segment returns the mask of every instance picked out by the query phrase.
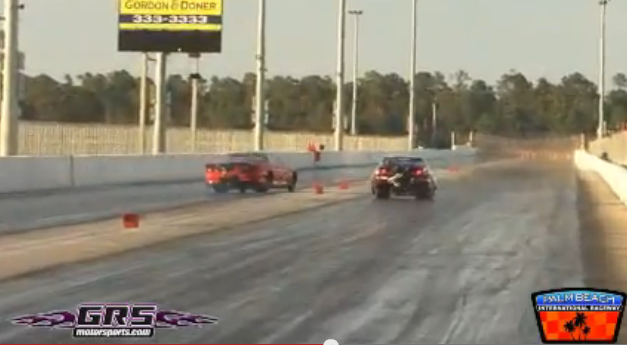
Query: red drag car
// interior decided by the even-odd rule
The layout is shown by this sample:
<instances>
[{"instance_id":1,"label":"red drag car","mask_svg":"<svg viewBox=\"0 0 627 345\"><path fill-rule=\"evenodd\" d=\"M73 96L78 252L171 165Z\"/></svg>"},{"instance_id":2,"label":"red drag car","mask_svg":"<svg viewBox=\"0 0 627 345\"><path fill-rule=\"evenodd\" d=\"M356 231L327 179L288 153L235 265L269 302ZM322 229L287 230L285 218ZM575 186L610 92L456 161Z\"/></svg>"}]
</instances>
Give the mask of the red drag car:
<instances>
[{"instance_id":1,"label":"red drag car","mask_svg":"<svg viewBox=\"0 0 627 345\"><path fill-rule=\"evenodd\" d=\"M278 162L272 162L268 155L261 153L239 154L228 154L226 162L218 163L206 164L205 169L205 179L207 187L211 188L218 193L226 193L232 189L236 189L243 193L250 189L260 193L264 193L273 188L285 188L290 192L294 192L296 184L298 179L298 175L296 171Z\"/></svg>"}]
</instances>

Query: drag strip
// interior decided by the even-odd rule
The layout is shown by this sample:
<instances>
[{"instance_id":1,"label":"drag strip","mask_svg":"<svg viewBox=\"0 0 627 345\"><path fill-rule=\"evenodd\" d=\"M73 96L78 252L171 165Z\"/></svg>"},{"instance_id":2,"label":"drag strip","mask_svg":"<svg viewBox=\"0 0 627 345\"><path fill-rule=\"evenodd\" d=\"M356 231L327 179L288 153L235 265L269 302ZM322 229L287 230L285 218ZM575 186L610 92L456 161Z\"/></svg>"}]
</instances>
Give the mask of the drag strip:
<instances>
[{"instance_id":1,"label":"drag strip","mask_svg":"<svg viewBox=\"0 0 627 345\"><path fill-rule=\"evenodd\" d=\"M61 225L77 224L110 218L126 213L133 212L138 213L153 212L210 200L236 200L240 195L217 195L208 190L203 182L176 183L112 186L80 190L51 191L43 193L33 193L17 195L12 194L0 196L0 235ZM367 177L373 167L350 167L299 172L299 187L310 187L314 179L327 184L342 178L352 179Z\"/></svg>"},{"instance_id":2,"label":"drag strip","mask_svg":"<svg viewBox=\"0 0 627 345\"><path fill-rule=\"evenodd\" d=\"M216 232L161 244L109 258L61 267L1 282L0 318L59 309L73 309L82 302L101 301L156 302L166 308L216 316L220 319L218 325L197 329L158 330L156 338L145 341L164 343L321 343L330 337L344 343L539 343L531 308L530 295L534 290L582 284L574 176L569 166L533 165L524 162L492 165L457 178L443 179L435 202L418 202L412 199L373 200L365 187L353 187L354 198L330 205ZM0 324L0 343L84 343L86 339L72 339L70 331L25 328L4 322ZM199 227L211 225L211 215L199 211L191 224ZM135 339L97 339L99 343L129 343Z\"/></svg>"}]
</instances>

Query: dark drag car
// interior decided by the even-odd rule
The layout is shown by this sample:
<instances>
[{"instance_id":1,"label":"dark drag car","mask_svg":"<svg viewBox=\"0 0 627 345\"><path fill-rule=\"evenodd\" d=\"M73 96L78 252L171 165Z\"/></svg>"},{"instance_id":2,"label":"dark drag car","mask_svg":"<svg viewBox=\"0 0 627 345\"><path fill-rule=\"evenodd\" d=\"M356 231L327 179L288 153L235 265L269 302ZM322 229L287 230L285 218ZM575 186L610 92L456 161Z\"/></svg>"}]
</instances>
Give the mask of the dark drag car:
<instances>
[{"instance_id":1,"label":"dark drag car","mask_svg":"<svg viewBox=\"0 0 627 345\"><path fill-rule=\"evenodd\" d=\"M392 195L397 196L412 196L418 200L433 200L437 187L437 182L430 169L427 163L423 158L415 157L396 156L394 157L385 157L382 161L375 169L371 177L371 190L373 195L378 199L389 199Z\"/></svg>"}]
</instances>

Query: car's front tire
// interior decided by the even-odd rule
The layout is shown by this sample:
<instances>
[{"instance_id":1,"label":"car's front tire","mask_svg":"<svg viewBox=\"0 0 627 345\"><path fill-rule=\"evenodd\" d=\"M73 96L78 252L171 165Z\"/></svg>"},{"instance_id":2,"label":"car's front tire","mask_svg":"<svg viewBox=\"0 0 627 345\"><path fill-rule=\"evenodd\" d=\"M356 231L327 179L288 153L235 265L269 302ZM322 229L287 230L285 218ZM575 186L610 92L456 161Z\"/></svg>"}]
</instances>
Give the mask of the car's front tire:
<instances>
[{"instance_id":1,"label":"car's front tire","mask_svg":"<svg viewBox=\"0 0 627 345\"><path fill-rule=\"evenodd\" d=\"M219 194L223 194L228 192L229 190L230 189L228 184L215 184L210 186L215 193Z\"/></svg>"},{"instance_id":2,"label":"car's front tire","mask_svg":"<svg viewBox=\"0 0 627 345\"><path fill-rule=\"evenodd\" d=\"M257 183L259 184L255 185L253 189L258 193L267 193L269 190L269 188L267 184L261 183Z\"/></svg>"}]
</instances>

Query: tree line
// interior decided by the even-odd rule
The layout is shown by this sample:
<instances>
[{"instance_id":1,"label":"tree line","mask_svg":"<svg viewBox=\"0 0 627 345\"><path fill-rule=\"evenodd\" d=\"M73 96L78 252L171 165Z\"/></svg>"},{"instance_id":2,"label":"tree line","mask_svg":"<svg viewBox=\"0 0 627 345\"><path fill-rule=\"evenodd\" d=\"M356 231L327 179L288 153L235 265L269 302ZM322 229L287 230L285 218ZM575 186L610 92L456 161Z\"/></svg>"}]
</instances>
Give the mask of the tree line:
<instances>
[{"instance_id":1,"label":"tree line","mask_svg":"<svg viewBox=\"0 0 627 345\"><path fill-rule=\"evenodd\" d=\"M447 136L451 131L464 132L474 131L505 135L570 134L596 131L598 116L598 93L596 84L578 72L564 76L559 82L553 83L546 79L531 80L519 71L506 72L493 86L481 79L474 79L465 71L459 71L448 77L440 72L420 72L415 77L417 99L415 115L418 133L430 138ZM137 124L139 109L139 79L123 69L104 74L86 73L75 77L67 76L61 82L47 75L26 77L25 93L21 102L23 120L83 123ZM300 78L277 76L268 80L266 90L268 102L269 128L274 130L329 131L333 128L333 112L335 100L335 84L331 77L313 75ZM357 126L359 134L398 135L406 133L409 94L408 81L398 74L383 74L369 70L358 82L357 113ZM242 79L214 77L200 81L199 127L245 129L252 127L255 75L247 72ZM189 126L190 120L191 84L188 76L170 75L166 84L170 93L169 123L173 126ZM605 106L608 128L617 128L627 121L627 76L621 73L614 76L612 90L606 95ZM351 114L352 82L344 86L345 98L344 114ZM154 91L153 82L149 79L149 88Z\"/></svg>"}]
</instances>

